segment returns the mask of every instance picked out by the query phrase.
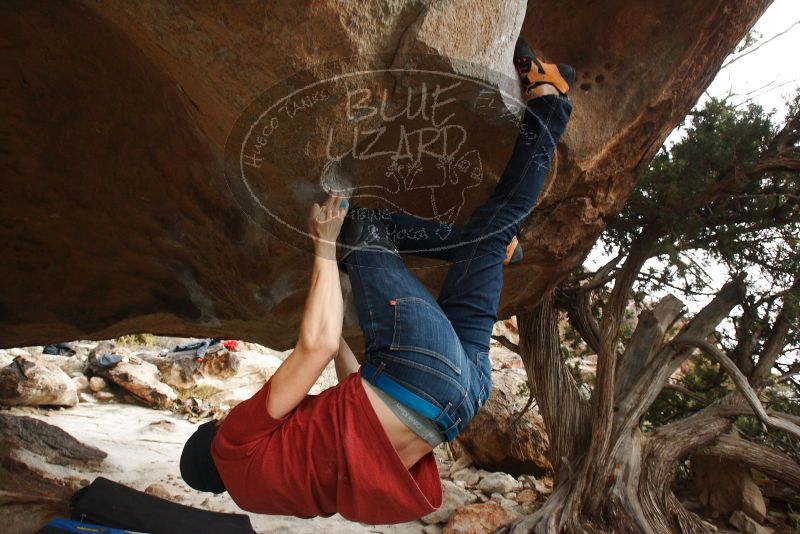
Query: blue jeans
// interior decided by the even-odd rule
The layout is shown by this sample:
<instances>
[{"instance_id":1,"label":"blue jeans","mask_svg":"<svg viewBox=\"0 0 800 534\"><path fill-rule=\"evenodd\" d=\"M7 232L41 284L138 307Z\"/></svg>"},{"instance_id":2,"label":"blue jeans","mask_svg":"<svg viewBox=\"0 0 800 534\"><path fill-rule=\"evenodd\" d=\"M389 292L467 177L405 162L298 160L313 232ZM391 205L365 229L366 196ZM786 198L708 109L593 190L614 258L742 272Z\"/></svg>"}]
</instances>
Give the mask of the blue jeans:
<instances>
[{"instance_id":1,"label":"blue jeans","mask_svg":"<svg viewBox=\"0 0 800 534\"><path fill-rule=\"evenodd\" d=\"M398 251L420 251L425 255L453 261L437 300L406 266L398 254L387 250L359 250L349 255L345 261L365 342L365 362L360 371L363 377L407 406L434 421L448 441L452 440L485 403L491 389L490 341L502 287L502 272L507 246L531 211L545 179L557 143L566 127L572 108L571 102L563 96L547 95L528 102L512 155L490 198L473 213L464 227L443 228L441 223L407 215L375 211L370 215L381 219L393 236Z\"/></svg>"}]
</instances>

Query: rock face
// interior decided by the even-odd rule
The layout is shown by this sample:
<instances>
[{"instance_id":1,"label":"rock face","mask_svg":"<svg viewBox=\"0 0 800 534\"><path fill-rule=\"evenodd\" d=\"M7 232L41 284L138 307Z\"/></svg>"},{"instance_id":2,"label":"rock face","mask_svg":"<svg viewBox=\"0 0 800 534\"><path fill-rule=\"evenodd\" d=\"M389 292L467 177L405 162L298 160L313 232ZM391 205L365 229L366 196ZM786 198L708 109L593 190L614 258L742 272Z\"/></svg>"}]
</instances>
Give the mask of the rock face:
<instances>
[{"instance_id":1,"label":"rock face","mask_svg":"<svg viewBox=\"0 0 800 534\"><path fill-rule=\"evenodd\" d=\"M421 518L424 523L429 524L444 523L451 517L455 510L464 505L476 501L476 496L468 491L459 487L449 480L442 480L443 497L442 506L433 512Z\"/></svg>"},{"instance_id":2,"label":"rock face","mask_svg":"<svg viewBox=\"0 0 800 534\"><path fill-rule=\"evenodd\" d=\"M229 379L235 375L239 368L239 359L236 354L224 349L211 353L206 353L202 360L191 354L183 354L162 356L158 355L146 357L147 361L156 365L164 382L177 389L190 389L196 387L208 378L219 380Z\"/></svg>"},{"instance_id":3,"label":"rock face","mask_svg":"<svg viewBox=\"0 0 800 534\"><path fill-rule=\"evenodd\" d=\"M524 370L503 369L492 372L493 388L486 403L471 422L462 430L457 439L458 444L472 457L476 465L491 471L501 471L518 476L522 474L539 474L552 468L547 457L549 443L541 416L533 407L520 417L528 397L528 391Z\"/></svg>"},{"instance_id":4,"label":"rock face","mask_svg":"<svg viewBox=\"0 0 800 534\"><path fill-rule=\"evenodd\" d=\"M157 366L136 357L131 357L127 349L116 347L113 343L105 341L100 343L90 352L89 359L88 372L120 387L137 399L151 406L166 407L173 401L177 400L177 395L170 386L161 381ZM104 367L97 362L104 354L124 354L127 361L122 361L111 367ZM97 383L98 390L102 390L102 384Z\"/></svg>"},{"instance_id":5,"label":"rock face","mask_svg":"<svg viewBox=\"0 0 800 534\"><path fill-rule=\"evenodd\" d=\"M425 53L438 66L459 74L476 76L499 98L519 27L545 58L573 63L580 75L573 92L575 112L552 176L523 237L525 261L507 270L501 316L535 305L540 297L576 265L603 228L603 220L618 212L651 156L711 80L721 62L771 1L679 0L672 2L545 0L531 4L527 14L522 0L467 0L463 2L425 2L418 0L255 2L244 5L182 1L3 2L0 10L5 79L0 90L0 107L6 111L0 138L3 173L0 235L4 261L0 263L0 347L81 338L105 339L132 331L252 339L283 350L294 341L309 278L310 258L306 252L265 231L241 204L238 190L226 181L225 139L249 104L277 82L314 65L302 76L308 85L325 76L324 64L334 59L357 68L414 68L408 54ZM301 225L308 205L324 196L318 183L326 161L311 150L314 133L348 125L327 116L310 114L302 135L286 136L264 156L265 177L251 185L295 225ZM515 128L471 121L468 130L487 169L500 167L510 152ZM457 218L460 222L490 193L493 175L468 192ZM402 74L386 81L390 105L399 105L405 97ZM420 277L435 291L444 275L444 266L419 271ZM414 206L424 197L417 189L397 196L400 204ZM462 116L469 121L469 100L463 100ZM378 186L389 186L392 178L380 174ZM358 333L351 319L349 334Z\"/></svg>"},{"instance_id":6,"label":"rock face","mask_svg":"<svg viewBox=\"0 0 800 534\"><path fill-rule=\"evenodd\" d=\"M519 517L518 514L494 502L486 502L488 503L473 504L465 506L456 510L443 530L443 534L481 534L491 532Z\"/></svg>"},{"instance_id":7,"label":"rock face","mask_svg":"<svg viewBox=\"0 0 800 534\"><path fill-rule=\"evenodd\" d=\"M61 429L33 418L0 413L0 517L4 517L3 532L35 532L46 521L56 515L68 518L70 514L67 504L68 497L80 487L80 478L65 477L64 468L89 471L98 469L106 456L105 452L82 443ZM60 471L61 478L53 478L47 471ZM48 466L62 466L54 469Z\"/></svg>"},{"instance_id":8,"label":"rock face","mask_svg":"<svg viewBox=\"0 0 800 534\"><path fill-rule=\"evenodd\" d=\"M37 356L17 356L10 364L0 370L0 405L13 406L21 405L28 406L50 405L59 406L74 406L78 401L78 395L77 386L69 376L58 367Z\"/></svg>"}]
</instances>

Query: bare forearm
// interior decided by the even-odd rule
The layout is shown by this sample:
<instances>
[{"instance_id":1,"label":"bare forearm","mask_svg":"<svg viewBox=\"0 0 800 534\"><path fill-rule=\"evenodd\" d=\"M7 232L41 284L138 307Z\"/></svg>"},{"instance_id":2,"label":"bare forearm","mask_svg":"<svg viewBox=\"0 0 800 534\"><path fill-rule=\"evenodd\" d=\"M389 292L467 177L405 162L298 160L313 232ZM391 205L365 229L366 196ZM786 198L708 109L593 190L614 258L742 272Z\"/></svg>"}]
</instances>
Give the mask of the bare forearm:
<instances>
[{"instance_id":1,"label":"bare forearm","mask_svg":"<svg viewBox=\"0 0 800 534\"><path fill-rule=\"evenodd\" d=\"M267 404L267 410L272 417L279 418L287 414L297 406L305 397L332 358L337 354L341 334L343 315L343 303L336 262L328 256L317 254L314 263L310 288L301 322L299 338L295 348L271 378L271 389Z\"/></svg>"},{"instance_id":2,"label":"bare forearm","mask_svg":"<svg viewBox=\"0 0 800 534\"><path fill-rule=\"evenodd\" d=\"M343 302L338 271L335 260L329 258L330 250L321 251L318 246L318 252L315 257L310 287L301 323L298 344L309 348L314 347L329 350L331 357L337 352L342 329L343 315Z\"/></svg>"},{"instance_id":3,"label":"bare forearm","mask_svg":"<svg viewBox=\"0 0 800 534\"><path fill-rule=\"evenodd\" d=\"M339 350L335 359L335 365L338 381L340 382L345 378L359 369L359 363L349 346L344 339L345 338L340 337L339 346Z\"/></svg>"}]
</instances>

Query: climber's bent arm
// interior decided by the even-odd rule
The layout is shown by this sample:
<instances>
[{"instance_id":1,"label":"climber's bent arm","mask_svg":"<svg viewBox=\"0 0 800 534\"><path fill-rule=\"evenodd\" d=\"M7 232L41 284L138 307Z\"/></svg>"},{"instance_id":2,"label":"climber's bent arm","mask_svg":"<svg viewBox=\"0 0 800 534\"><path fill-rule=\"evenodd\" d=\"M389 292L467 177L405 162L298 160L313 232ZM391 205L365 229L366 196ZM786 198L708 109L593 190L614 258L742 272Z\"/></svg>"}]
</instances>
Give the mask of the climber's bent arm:
<instances>
[{"instance_id":1,"label":"climber's bent arm","mask_svg":"<svg viewBox=\"0 0 800 534\"><path fill-rule=\"evenodd\" d=\"M300 327L300 336L292 352L278 369L271 379L270 391L267 402L268 413L274 418L280 418L288 414L303 400L326 366L337 353L342 329L343 313L343 303L336 260L326 259L331 256L318 252L315 257L311 283Z\"/></svg>"}]
</instances>

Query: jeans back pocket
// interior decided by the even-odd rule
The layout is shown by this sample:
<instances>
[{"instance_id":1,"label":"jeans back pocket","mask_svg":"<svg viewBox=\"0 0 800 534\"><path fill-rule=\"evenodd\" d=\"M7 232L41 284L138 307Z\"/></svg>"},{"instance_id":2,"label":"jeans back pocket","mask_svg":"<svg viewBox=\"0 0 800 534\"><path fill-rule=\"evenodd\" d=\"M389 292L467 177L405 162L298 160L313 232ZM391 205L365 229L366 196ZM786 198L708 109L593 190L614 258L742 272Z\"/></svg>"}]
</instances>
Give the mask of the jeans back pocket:
<instances>
[{"instance_id":1,"label":"jeans back pocket","mask_svg":"<svg viewBox=\"0 0 800 534\"><path fill-rule=\"evenodd\" d=\"M418 297L404 297L393 300L395 319L391 350L410 351L428 356L439 362L447 367L458 375L462 373L460 342L450 322L438 306Z\"/></svg>"}]
</instances>

